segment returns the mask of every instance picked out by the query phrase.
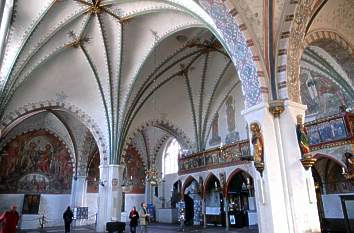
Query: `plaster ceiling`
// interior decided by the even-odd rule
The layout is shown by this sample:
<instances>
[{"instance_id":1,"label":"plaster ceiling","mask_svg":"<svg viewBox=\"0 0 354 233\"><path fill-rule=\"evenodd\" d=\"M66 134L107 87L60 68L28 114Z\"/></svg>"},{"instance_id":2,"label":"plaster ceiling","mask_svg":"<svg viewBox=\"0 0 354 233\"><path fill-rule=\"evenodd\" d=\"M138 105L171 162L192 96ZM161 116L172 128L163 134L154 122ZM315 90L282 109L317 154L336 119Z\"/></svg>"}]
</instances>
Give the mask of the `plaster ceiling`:
<instances>
[{"instance_id":1,"label":"plaster ceiling","mask_svg":"<svg viewBox=\"0 0 354 233\"><path fill-rule=\"evenodd\" d=\"M165 84L179 83L176 87L183 95L180 100L185 112L174 118L175 114L163 106L164 114L171 116L177 125L187 127L185 131L202 147L208 126L221 100L230 89L227 85L238 82L237 76L226 53L210 31L206 23L199 16L188 13L187 2L169 1L88 1L78 0L70 1L30 0L25 2L15 1L14 14L6 45L1 70L1 117L26 105L43 101L51 101L64 102L77 107L90 116L104 135L104 144L108 145L107 152L116 159L131 126L139 124L139 121L134 123L136 116L143 111L143 106L151 100L150 96L166 93ZM182 77L183 82L175 79L170 79L171 75ZM183 79L185 73L188 77L189 84ZM227 76L227 83L223 78Z\"/></svg>"},{"instance_id":2,"label":"plaster ceiling","mask_svg":"<svg viewBox=\"0 0 354 233\"><path fill-rule=\"evenodd\" d=\"M326 2L326 3L321 9L313 21L309 29L308 35L309 34L314 31L332 31L336 32L340 35L352 46L354 45L354 35L353 37L354 25L353 23L354 19L354 1L350 0L331 0Z\"/></svg>"}]
</instances>

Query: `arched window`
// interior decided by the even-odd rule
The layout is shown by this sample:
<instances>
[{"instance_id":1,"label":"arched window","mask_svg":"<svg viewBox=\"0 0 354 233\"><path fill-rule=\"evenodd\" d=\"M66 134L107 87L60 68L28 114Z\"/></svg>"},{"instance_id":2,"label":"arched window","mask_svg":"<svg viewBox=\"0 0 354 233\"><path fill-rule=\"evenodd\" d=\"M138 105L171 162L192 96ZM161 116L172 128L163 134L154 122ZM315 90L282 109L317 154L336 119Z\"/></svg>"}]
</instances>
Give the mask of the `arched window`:
<instances>
[{"instance_id":1,"label":"arched window","mask_svg":"<svg viewBox=\"0 0 354 233\"><path fill-rule=\"evenodd\" d=\"M179 172L178 171L178 155L181 148L177 140L175 138L171 140L166 147L163 158L163 167L164 175L175 173Z\"/></svg>"}]
</instances>

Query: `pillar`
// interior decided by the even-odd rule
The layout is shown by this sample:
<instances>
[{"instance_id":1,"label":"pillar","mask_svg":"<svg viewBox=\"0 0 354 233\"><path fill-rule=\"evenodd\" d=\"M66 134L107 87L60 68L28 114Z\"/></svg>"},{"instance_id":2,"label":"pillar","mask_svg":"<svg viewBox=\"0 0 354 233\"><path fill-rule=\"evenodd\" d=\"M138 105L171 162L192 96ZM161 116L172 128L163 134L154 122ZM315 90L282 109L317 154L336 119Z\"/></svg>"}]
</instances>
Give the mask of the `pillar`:
<instances>
[{"instance_id":1,"label":"pillar","mask_svg":"<svg viewBox=\"0 0 354 233\"><path fill-rule=\"evenodd\" d=\"M225 218L225 222L226 220L225 225L226 226L225 229L227 231L229 231L229 212L228 214L229 210L229 205L227 196L225 194L224 200L224 204Z\"/></svg>"},{"instance_id":2,"label":"pillar","mask_svg":"<svg viewBox=\"0 0 354 233\"><path fill-rule=\"evenodd\" d=\"M112 164L108 165L100 165L100 180L98 210L99 208L98 217L96 231L100 232L104 232L105 228L106 222L115 221L121 221L122 194L122 183L123 173L124 167L121 165Z\"/></svg>"},{"instance_id":3,"label":"pillar","mask_svg":"<svg viewBox=\"0 0 354 233\"><path fill-rule=\"evenodd\" d=\"M305 109L302 105L294 104L289 102L281 103L271 103L271 106L265 103L254 106L243 113L247 123L257 122L260 126L263 137L264 149L264 165L263 178L258 171L255 170L254 183L258 221L259 233L281 233L285 232L292 233L320 232L320 228L316 203L312 197L315 193L312 176L304 169L300 161L301 155L298 146L296 134L296 114L304 114Z\"/></svg>"},{"instance_id":4,"label":"pillar","mask_svg":"<svg viewBox=\"0 0 354 233\"><path fill-rule=\"evenodd\" d=\"M297 120L296 119L297 115L305 116L306 106L290 101L286 101L284 104L284 111L276 121L279 121L279 131L282 144L285 169L287 173L286 177L289 191L289 200L292 211L292 215L294 223L294 232L321 232L317 204L314 182L311 171L311 169L305 170L300 161L301 157L301 153L297 142L296 127Z\"/></svg>"},{"instance_id":5,"label":"pillar","mask_svg":"<svg viewBox=\"0 0 354 233\"><path fill-rule=\"evenodd\" d=\"M72 185L71 204L72 207L82 207L86 206L86 197L87 185L86 176L75 176L77 177L73 177Z\"/></svg>"}]
</instances>

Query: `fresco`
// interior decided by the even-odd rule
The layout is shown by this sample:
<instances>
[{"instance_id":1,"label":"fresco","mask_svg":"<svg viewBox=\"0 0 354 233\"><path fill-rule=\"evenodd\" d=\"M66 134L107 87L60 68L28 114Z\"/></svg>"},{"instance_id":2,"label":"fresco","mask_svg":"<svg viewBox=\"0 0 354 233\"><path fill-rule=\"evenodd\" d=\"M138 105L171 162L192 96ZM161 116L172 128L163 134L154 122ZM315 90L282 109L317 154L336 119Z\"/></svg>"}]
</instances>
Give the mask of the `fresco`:
<instances>
[{"instance_id":1,"label":"fresco","mask_svg":"<svg viewBox=\"0 0 354 233\"><path fill-rule=\"evenodd\" d=\"M209 141L209 145L211 145L211 146L220 144L221 140L221 137L219 135L219 126L218 122L219 118L219 114L217 112L212 122L212 132L211 139Z\"/></svg>"},{"instance_id":2,"label":"fresco","mask_svg":"<svg viewBox=\"0 0 354 233\"><path fill-rule=\"evenodd\" d=\"M73 167L69 153L64 143L55 136L44 130L36 130L19 135L5 146L0 153L0 193L70 193L73 171Z\"/></svg>"},{"instance_id":3,"label":"fresco","mask_svg":"<svg viewBox=\"0 0 354 233\"><path fill-rule=\"evenodd\" d=\"M131 193L142 194L146 191L144 189L145 187L143 183L145 179L145 169L143 161L140 154L139 153L133 146L129 145L129 147L127 148L125 156L123 158L124 163L126 166L126 172L125 177L132 185L128 191L126 192Z\"/></svg>"},{"instance_id":4,"label":"fresco","mask_svg":"<svg viewBox=\"0 0 354 233\"><path fill-rule=\"evenodd\" d=\"M328 78L324 77L320 75L315 72L307 72L302 70L300 77L301 81L301 98L303 104L307 105L306 117L312 117L316 119L322 117L329 116L339 112L339 106L352 106L349 100L350 98L346 96L338 85Z\"/></svg>"},{"instance_id":5,"label":"fresco","mask_svg":"<svg viewBox=\"0 0 354 233\"><path fill-rule=\"evenodd\" d=\"M97 146L96 144L96 148L94 151L89 157L88 169L87 176L87 193L98 193L99 189L99 172L100 158L99 151Z\"/></svg>"},{"instance_id":6,"label":"fresco","mask_svg":"<svg viewBox=\"0 0 354 233\"><path fill-rule=\"evenodd\" d=\"M226 135L225 142L226 144L230 144L235 142L239 140L240 139L239 132L237 132L235 131L236 127L235 118L235 110L234 97L230 95L227 97L226 104L226 114L227 120L228 134Z\"/></svg>"}]
</instances>

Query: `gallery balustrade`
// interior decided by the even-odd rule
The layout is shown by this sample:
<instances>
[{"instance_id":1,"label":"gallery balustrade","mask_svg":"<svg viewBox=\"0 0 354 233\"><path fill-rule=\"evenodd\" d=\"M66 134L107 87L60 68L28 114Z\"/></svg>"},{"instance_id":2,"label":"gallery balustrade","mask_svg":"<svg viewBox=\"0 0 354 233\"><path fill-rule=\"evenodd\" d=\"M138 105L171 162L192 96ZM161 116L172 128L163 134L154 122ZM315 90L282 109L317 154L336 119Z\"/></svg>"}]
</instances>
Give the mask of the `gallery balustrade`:
<instances>
[{"instance_id":1,"label":"gallery balustrade","mask_svg":"<svg viewBox=\"0 0 354 233\"><path fill-rule=\"evenodd\" d=\"M328 117L318 119L310 122L305 123L305 128L306 128L309 140L311 151L315 151L321 149L335 147L347 144L354 144L354 114L347 112L342 112Z\"/></svg>"},{"instance_id":2,"label":"gallery balustrade","mask_svg":"<svg viewBox=\"0 0 354 233\"><path fill-rule=\"evenodd\" d=\"M246 163L252 159L250 152L250 147L249 140L245 139L222 147L213 148L205 151L187 155L181 155L178 160L179 170L179 175L197 172L217 168L236 165ZM308 122L305 125L310 143L311 151L319 150L325 148L335 147L347 144L354 144L354 113L342 112L337 114L327 117Z\"/></svg>"},{"instance_id":3,"label":"gallery balustrade","mask_svg":"<svg viewBox=\"0 0 354 233\"><path fill-rule=\"evenodd\" d=\"M179 169L179 175L207 170L217 168L245 163L251 159L250 153L250 149L249 140L238 141L232 144L226 145L222 147L213 148L202 152L192 154L187 156L181 155L178 161Z\"/></svg>"}]
</instances>

